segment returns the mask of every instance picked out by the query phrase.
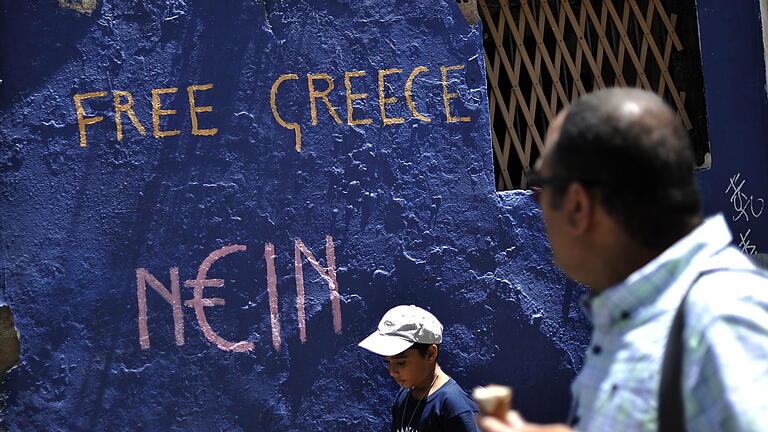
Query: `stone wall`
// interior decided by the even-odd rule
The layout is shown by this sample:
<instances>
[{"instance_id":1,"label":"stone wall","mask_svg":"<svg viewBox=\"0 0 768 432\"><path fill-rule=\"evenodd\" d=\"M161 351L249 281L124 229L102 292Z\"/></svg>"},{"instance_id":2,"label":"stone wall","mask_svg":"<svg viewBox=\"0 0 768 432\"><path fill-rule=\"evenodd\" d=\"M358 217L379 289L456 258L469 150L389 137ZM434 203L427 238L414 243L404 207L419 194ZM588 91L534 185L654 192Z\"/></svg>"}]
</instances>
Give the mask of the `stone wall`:
<instances>
[{"instance_id":1,"label":"stone wall","mask_svg":"<svg viewBox=\"0 0 768 432\"><path fill-rule=\"evenodd\" d=\"M381 315L395 304L412 303L431 309L447 329L440 364L466 388L492 381L514 385L519 409L534 421L563 420L568 409L568 386L580 364L588 329L576 301L583 288L568 282L552 265L538 209L526 192L495 193L480 24L469 26L453 1L104 1L5 2L0 19L0 146L3 302L11 306L21 338L22 362L5 376L3 423L11 430L112 431L116 430L337 431L386 430L395 386L378 358L355 345L374 329Z\"/></svg>"}]
</instances>

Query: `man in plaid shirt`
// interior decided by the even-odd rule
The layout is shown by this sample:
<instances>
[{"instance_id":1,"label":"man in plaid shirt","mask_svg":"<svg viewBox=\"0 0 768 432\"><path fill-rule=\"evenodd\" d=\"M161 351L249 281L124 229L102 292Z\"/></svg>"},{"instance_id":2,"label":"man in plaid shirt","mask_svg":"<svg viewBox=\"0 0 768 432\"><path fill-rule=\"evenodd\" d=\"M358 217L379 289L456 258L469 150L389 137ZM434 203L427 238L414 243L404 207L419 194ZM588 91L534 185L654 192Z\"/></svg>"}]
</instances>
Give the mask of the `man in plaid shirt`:
<instances>
[{"instance_id":1,"label":"man in plaid shirt","mask_svg":"<svg viewBox=\"0 0 768 432\"><path fill-rule=\"evenodd\" d=\"M530 183L540 204L555 262L572 278L589 286L592 292L583 304L594 325L585 364L572 386L574 402L569 425L532 425L511 410L505 422L486 417L479 420L486 432L583 430L613 432L671 430L706 431L768 431L768 278L732 245L729 229L721 215L702 220L693 171L694 162L687 133L672 110L656 95L636 89L609 89L583 96L552 122L537 170ZM675 363L680 370L664 385L664 395L677 394L678 404L660 404L662 371L668 375ZM678 319L679 343L667 342ZM674 345L682 355L665 354ZM680 422L674 427L666 426L669 419Z\"/></svg>"}]
</instances>

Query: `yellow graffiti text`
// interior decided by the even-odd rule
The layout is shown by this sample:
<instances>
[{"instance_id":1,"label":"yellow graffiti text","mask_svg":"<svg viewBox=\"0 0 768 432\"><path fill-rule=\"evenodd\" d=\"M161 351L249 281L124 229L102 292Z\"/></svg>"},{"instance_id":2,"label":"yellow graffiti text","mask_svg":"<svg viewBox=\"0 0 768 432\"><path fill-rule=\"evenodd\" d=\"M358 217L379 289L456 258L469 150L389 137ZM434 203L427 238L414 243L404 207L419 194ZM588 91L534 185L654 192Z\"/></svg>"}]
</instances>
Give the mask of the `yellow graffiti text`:
<instances>
[{"instance_id":1,"label":"yellow graffiti text","mask_svg":"<svg viewBox=\"0 0 768 432\"><path fill-rule=\"evenodd\" d=\"M306 88L309 105L309 119L312 126L318 125L325 113L339 125L343 124L336 108L331 101L335 87L334 77L326 73L308 73L306 77ZM374 75L375 92L378 96L379 115L382 127L406 122L407 118L390 115L401 99L397 95L396 75L403 74L404 70L400 68L379 69ZM354 101L363 101L369 97L369 92L361 92L359 82L369 74L365 71L359 70L343 73L344 89L344 99L346 103L346 126L368 125L374 123L374 119L366 117L358 112L358 119L354 115L355 109L360 110L360 106L355 106ZM457 71L464 69L463 65L440 66L440 81L442 88L442 97L446 123L470 122L472 117L456 115L461 109L454 100L452 113L451 99L461 99L460 94L450 90L457 88ZM419 66L411 70L399 94L404 97L405 105L413 118L425 123L430 122L434 119L418 109L416 95L421 88L423 94L427 88L422 77L429 74L430 69L424 66ZM278 92L283 84L288 85L289 91L300 91L301 83L291 85L284 82L290 80L301 81L298 74L282 74L273 82L270 94L270 104L274 118L279 125L294 132L296 152L302 149L302 126L300 122L287 120L278 112ZM353 90L353 77L358 79L357 90ZM326 107L319 113L318 105ZM288 101L296 98L282 96Z\"/></svg>"},{"instance_id":2,"label":"yellow graffiti text","mask_svg":"<svg viewBox=\"0 0 768 432\"><path fill-rule=\"evenodd\" d=\"M123 142L124 132L123 114L126 114L134 128L138 131L140 135L145 136L147 132L135 110L134 97L131 92L123 90L112 90L116 138L118 142ZM178 87L168 88L151 89L151 116L154 138L163 138L181 134L182 130L161 130L161 117L177 115L177 110L164 108L161 95L170 95L178 92ZM191 85L186 88L191 123L190 134L198 136L212 136L217 134L218 128L201 128L198 117L199 113L213 112L213 106L201 106L196 102L197 93L214 88L213 84L203 84L201 85ZM73 97L79 133L79 143L81 147L87 147L87 127L105 119L102 115L87 116L84 101L90 99L107 97L107 91L90 92L74 94ZM283 127L290 127L286 123ZM297 140L300 144L300 135Z\"/></svg>"}]
</instances>

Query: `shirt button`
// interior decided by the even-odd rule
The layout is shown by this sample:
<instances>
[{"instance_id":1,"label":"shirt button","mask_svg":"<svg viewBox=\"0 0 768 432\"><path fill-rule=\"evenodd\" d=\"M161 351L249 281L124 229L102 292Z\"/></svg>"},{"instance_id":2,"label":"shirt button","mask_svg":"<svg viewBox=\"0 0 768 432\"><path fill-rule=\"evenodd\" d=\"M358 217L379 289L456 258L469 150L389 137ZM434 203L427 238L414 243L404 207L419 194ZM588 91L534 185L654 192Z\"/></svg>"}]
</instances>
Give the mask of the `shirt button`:
<instances>
[{"instance_id":1,"label":"shirt button","mask_svg":"<svg viewBox=\"0 0 768 432\"><path fill-rule=\"evenodd\" d=\"M623 320L625 320L629 318L630 316L630 312L626 311L622 311L620 315L620 318Z\"/></svg>"},{"instance_id":2,"label":"shirt button","mask_svg":"<svg viewBox=\"0 0 768 432\"><path fill-rule=\"evenodd\" d=\"M572 419L571 418L570 426L576 426L580 422L580 418L578 415L574 415Z\"/></svg>"},{"instance_id":3,"label":"shirt button","mask_svg":"<svg viewBox=\"0 0 768 432\"><path fill-rule=\"evenodd\" d=\"M599 355L602 351L602 349L600 345L596 345L592 347L592 352L597 355Z\"/></svg>"}]
</instances>

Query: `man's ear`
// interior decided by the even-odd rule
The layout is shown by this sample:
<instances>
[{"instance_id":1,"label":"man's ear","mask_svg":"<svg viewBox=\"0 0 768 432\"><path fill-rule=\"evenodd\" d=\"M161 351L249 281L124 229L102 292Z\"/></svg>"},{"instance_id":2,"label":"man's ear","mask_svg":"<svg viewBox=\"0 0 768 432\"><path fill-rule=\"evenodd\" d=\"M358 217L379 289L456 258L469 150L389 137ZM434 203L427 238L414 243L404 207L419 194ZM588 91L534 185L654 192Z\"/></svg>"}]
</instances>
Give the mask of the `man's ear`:
<instances>
[{"instance_id":1,"label":"man's ear","mask_svg":"<svg viewBox=\"0 0 768 432\"><path fill-rule=\"evenodd\" d=\"M574 182L569 185L564 201L563 208L565 213L567 225L574 233L579 234L586 232L591 227L595 206L595 199L581 183Z\"/></svg>"}]
</instances>

